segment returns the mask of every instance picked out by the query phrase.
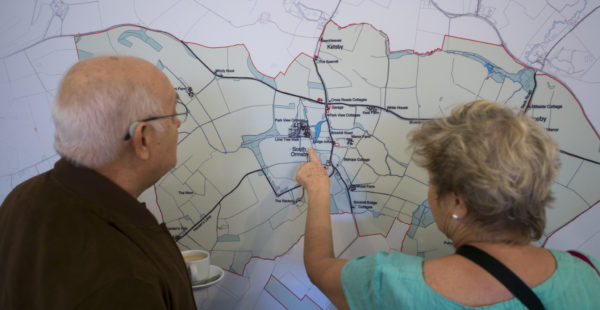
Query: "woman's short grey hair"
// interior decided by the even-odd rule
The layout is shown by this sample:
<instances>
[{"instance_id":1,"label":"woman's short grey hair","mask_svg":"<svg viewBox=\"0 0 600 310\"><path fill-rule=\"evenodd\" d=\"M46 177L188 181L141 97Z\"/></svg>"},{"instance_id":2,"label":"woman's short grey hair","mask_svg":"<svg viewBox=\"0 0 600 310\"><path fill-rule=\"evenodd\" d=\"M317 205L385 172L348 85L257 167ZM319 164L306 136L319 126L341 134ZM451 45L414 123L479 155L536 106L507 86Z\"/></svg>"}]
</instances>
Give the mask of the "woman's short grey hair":
<instances>
[{"instance_id":1,"label":"woman's short grey hair","mask_svg":"<svg viewBox=\"0 0 600 310\"><path fill-rule=\"evenodd\" d=\"M551 190L551 185L557 176L560 166L558 145L545 130L529 117L499 104L481 100L455 106L449 116L424 122L419 128L409 133L410 146L414 149L413 158L417 164L426 168L430 174L430 182L436 186L438 198L450 193L461 194L466 202L468 213L464 220L464 225L471 225L483 240L521 244L526 244L541 237L546 223L545 209L554 199Z\"/></svg>"},{"instance_id":2,"label":"woman's short grey hair","mask_svg":"<svg viewBox=\"0 0 600 310\"><path fill-rule=\"evenodd\" d=\"M159 115L163 113L163 109L159 100L145 83L123 74L123 70L119 70L113 74L89 67L85 60L74 65L67 73L61 83L55 102L53 110L53 118L55 126L55 139L54 146L58 153L77 164L92 168L99 168L115 160L123 146L123 141L129 126L132 122L154 115ZM162 130L160 122L151 122L156 130ZM117 57L107 57L112 61L123 61Z\"/></svg>"}]
</instances>

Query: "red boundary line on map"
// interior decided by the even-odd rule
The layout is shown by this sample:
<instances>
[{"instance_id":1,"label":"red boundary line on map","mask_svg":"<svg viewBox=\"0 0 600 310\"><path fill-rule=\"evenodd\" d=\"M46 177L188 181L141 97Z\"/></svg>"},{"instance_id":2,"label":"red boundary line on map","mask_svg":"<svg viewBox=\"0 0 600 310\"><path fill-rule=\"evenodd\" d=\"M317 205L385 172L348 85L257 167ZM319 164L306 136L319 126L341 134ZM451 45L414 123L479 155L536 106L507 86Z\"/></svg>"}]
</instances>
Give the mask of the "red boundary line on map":
<instances>
[{"instance_id":1,"label":"red boundary line on map","mask_svg":"<svg viewBox=\"0 0 600 310\"><path fill-rule=\"evenodd\" d=\"M596 205L599 203L600 203L600 199L579 214L573 218L556 229L547 236L545 241L543 242L542 247L545 247L550 238L557 232L559 231L574 221L582 215L590 210Z\"/></svg>"},{"instance_id":2,"label":"red boundary line on map","mask_svg":"<svg viewBox=\"0 0 600 310\"><path fill-rule=\"evenodd\" d=\"M484 44L502 47L512 60L523 67L533 70L536 75L546 75L566 88L576 101L586 120L599 139L600 135L587 116L581 104L570 88L561 81L548 74L539 74L535 68L527 66L516 59L508 51L504 45L492 43L445 34L441 47L425 52L418 52L413 49L405 49L393 51L391 49L390 39L387 33L368 23L353 23L341 26L331 19L324 27L319 37L319 48L316 57L318 57L320 52L320 48L323 42L321 40L326 29L330 22L335 24L340 30L351 26L366 25L379 32L384 35L388 43L388 52L393 53L397 52L410 51L417 55L430 55L438 51L443 51L443 47L447 37ZM300 56L304 55L314 60L315 57L309 55L303 52L299 53L288 65L285 71L281 71L273 77L263 73L258 69L254 63L250 52L244 43L240 43L226 46L212 47L193 42L183 41L176 36L166 31L157 30L142 26L133 24L124 24L113 26L103 30L81 34L74 35L75 44L77 47L77 38L84 36L102 33L121 27L135 27L142 28L149 31L165 34L174 38L179 41L207 48L214 49L226 48L238 46L242 46L246 51L251 62L254 68L262 75L275 80L281 74L285 75L291 66ZM76 56L79 58L79 54Z\"/></svg>"},{"instance_id":3,"label":"red boundary line on map","mask_svg":"<svg viewBox=\"0 0 600 310\"><path fill-rule=\"evenodd\" d=\"M396 221L402 224L408 225L407 232L413 224L406 223L395 217L392 223L385 234L380 233L361 235L358 230L358 227L356 223L356 219L354 218L354 214L350 212L344 212L342 213L337 213L331 214L335 216L340 215L352 215L357 237L367 237L380 235L384 238L387 238ZM257 256L251 256L245 264L241 274L227 270L225 270L229 272L236 275L243 276L245 273L246 268L250 262L254 259L258 259L270 261L274 261L279 258L288 254L291 249L295 247L300 241L300 240L304 238L304 234L302 234L286 251L272 258L265 258ZM401 248L403 247L405 239L407 234L406 232L401 243Z\"/></svg>"},{"instance_id":4,"label":"red boundary line on map","mask_svg":"<svg viewBox=\"0 0 600 310\"><path fill-rule=\"evenodd\" d=\"M390 37L383 31L378 29L371 24L367 23L353 23L342 26L331 20L324 27L319 39L320 41L328 24L333 23L340 29L358 25L366 25L383 34L388 42L388 53L407 51L411 51L417 55L430 55L438 51L443 51L443 47L447 37L484 44L502 47L514 62L526 68L533 70L536 75L547 76L560 84L568 90L575 100L589 125L600 140L600 135L588 118L581 104L570 88L561 81L550 75L545 73L539 74L535 68L523 64L512 56L503 44L497 44L449 35L445 34L441 47L425 52L418 52L413 49L406 49L394 51L390 49ZM290 63L284 71L281 71L272 77L261 72L255 65L252 59L250 52L244 43L240 43L226 46L212 47L193 42L184 41L168 32L133 24L123 24L121 25L113 26L103 30L81 34L74 35L74 42L77 50L77 39L80 37L107 32L114 29L122 27L136 27L145 29L153 32L165 34L174 38L179 41L207 48L214 49L226 48L238 46L244 47L253 66L261 75L275 79L281 74L285 75L291 66L300 56L305 55L314 60L314 57L302 52L297 55ZM226 270L231 273L243 276L246 267L253 258L268 260L274 260L288 253L305 235L301 235L285 252L272 258L263 258L255 256L250 257L241 274L239 274ZM600 200L554 231L548 236L542 246L544 246L550 237L576 219L591 209L592 207L600 202ZM352 213L358 237L366 237L376 235L381 235L386 238L394 224L392 224L385 235L380 233L365 235L358 234L358 227L353 213ZM322 40L319 45L319 52L314 56L318 57L322 43ZM411 226L413 225L405 223L396 218L394 220ZM406 237L406 233L401 245L403 246ZM335 213L341 215L346 213ZM79 52L77 56L79 60ZM157 195L155 189L155 196Z\"/></svg>"},{"instance_id":5,"label":"red boundary line on map","mask_svg":"<svg viewBox=\"0 0 600 310\"><path fill-rule=\"evenodd\" d=\"M265 284L263 288L263 290L267 292L270 296L280 304L283 308L288 309L284 304L279 301L279 299L272 295L266 288L270 281L273 279L278 282L287 290L300 301L304 300L306 298L313 302L313 304L317 306L318 308L323 309L317 302L308 295L306 294L301 298L294 293L294 292L275 276L272 273L269 278Z\"/></svg>"}]
</instances>

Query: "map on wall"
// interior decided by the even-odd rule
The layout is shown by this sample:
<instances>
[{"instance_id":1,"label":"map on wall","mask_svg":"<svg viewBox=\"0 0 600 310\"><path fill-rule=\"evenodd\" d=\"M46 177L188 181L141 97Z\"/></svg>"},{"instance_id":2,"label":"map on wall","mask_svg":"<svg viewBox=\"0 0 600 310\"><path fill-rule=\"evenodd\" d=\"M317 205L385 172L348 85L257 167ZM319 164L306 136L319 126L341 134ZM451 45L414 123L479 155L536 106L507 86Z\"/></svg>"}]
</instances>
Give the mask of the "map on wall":
<instances>
[{"instance_id":1,"label":"map on wall","mask_svg":"<svg viewBox=\"0 0 600 310\"><path fill-rule=\"evenodd\" d=\"M307 160L307 147L315 148L331 177L331 208L336 256L348 259L381 251L399 251L431 259L454 251L451 242L437 230L427 203L428 174L411 161L405 134L426 120L447 114L454 104L479 99L497 101L531 116L560 143L562 167L553 189L557 201L548 212L548 224L539 245L557 248L577 248L600 257L600 231L597 227L600 177L600 109L595 102L600 75L600 46L593 33L600 24L600 1L275 1L155 1L128 1L32 1L4 6L0 42L0 88L5 95L0 106L1 141L0 200L21 181L51 168L58 156L53 149L52 101L62 74L77 60L100 55L131 55L147 59L165 73L192 114L179 129L178 165L143 195L159 220L164 221L181 249L205 249L211 252L211 262L227 271L223 281L195 292L199 308L248 309L333 308L329 300L309 282L302 264L303 233L307 209L305 192L295 182L296 167Z\"/></svg>"}]
</instances>

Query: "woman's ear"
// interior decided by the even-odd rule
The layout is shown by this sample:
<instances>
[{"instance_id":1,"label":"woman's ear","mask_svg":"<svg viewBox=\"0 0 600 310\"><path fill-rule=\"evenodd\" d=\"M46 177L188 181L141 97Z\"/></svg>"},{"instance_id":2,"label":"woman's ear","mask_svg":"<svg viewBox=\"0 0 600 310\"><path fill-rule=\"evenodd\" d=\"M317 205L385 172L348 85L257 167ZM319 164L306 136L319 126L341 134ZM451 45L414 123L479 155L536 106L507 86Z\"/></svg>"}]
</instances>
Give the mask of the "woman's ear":
<instances>
[{"instance_id":1,"label":"woman's ear","mask_svg":"<svg viewBox=\"0 0 600 310\"><path fill-rule=\"evenodd\" d=\"M462 194L452 193L452 198L453 204L451 210L452 210L452 214L456 214L457 218L460 219L464 218L468 213L468 208L467 210L466 202Z\"/></svg>"}]
</instances>

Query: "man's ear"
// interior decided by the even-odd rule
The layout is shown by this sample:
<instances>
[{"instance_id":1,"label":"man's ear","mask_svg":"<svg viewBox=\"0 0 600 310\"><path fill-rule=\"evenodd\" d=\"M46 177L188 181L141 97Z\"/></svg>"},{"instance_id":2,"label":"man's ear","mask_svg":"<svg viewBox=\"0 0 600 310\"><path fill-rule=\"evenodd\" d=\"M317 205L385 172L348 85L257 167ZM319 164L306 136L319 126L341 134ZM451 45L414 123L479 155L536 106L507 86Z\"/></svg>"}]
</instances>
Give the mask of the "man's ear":
<instances>
[{"instance_id":1,"label":"man's ear","mask_svg":"<svg viewBox=\"0 0 600 310\"><path fill-rule=\"evenodd\" d=\"M149 131L148 127L145 122L141 122L136 127L132 136L132 144L136 155L139 159L144 160L149 159L150 155L150 151L148 147L149 137Z\"/></svg>"}]
</instances>

